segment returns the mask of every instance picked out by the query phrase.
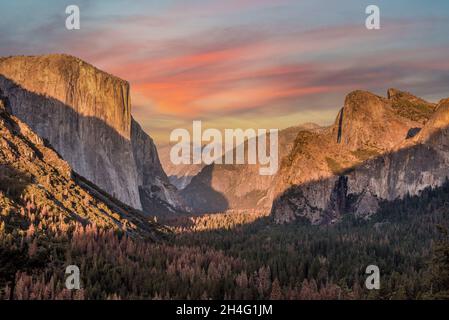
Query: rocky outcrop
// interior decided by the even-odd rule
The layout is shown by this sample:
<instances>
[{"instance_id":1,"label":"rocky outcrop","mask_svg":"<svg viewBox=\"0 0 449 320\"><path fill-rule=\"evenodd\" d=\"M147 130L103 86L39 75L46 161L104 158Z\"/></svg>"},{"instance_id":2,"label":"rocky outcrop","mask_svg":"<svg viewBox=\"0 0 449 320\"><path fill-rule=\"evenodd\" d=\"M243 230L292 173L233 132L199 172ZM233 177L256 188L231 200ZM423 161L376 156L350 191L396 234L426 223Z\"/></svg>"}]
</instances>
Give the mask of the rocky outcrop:
<instances>
[{"instance_id":1,"label":"rocky outcrop","mask_svg":"<svg viewBox=\"0 0 449 320\"><path fill-rule=\"evenodd\" d=\"M292 162L282 168L275 185L273 199L272 213L277 222L287 222L300 217L305 217L315 223L329 223L337 221L346 213L353 213L359 216L366 217L376 212L381 201L391 201L409 194L417 196L424 188L442 186L449 174L449 148L447 128L449 124L448 113L445 99L436 105L397 90L389 89L388 99L376 96L366 92L356 91L347 96L344 107L340 112L334 125L326 131L313 137L299 134L291 154ZM320 142L321 152L316 146ZM417 118L417 108L421 112ZM409 133L414 128L414 134Z\"/></svg>"},{"instance_id":2,"label":"rocky outcrop","mask_svg":"<svg viewBox=\"0 0 449 320\"><path fill-rule=\"evenodd\" d=\"M396 112L400 115L411 120L420 122L421 124L425 124L432 115L435 110L436 105L428 102L420 98L415 96L408 92L401 91L396 89L389 89L387 93L388 98Z\"/></svg>"},{"instance_id":3,"label":"rocky outcrop","mask_svg":"<svg viewBox=\"0 0 449 320\"><path fill-rule=\"evenodd\" d=\"M422 124L401 115L408 110L404 110L399 107L394 107L394 101L363 91L356 91L351 93L346 97L344 106L340 111L333 127L334 140L349 150L368 150L380 152L390 149L406 138L411 128L419 128Z\"/></svg>"},{"instance_id":4,"label":"rocky outcrop","mask_svg":"<svg viewBox=\"0 0 449 320\"><path fill-rule=\"evenodd\" d=\"M119 230L133 236L137 237L157 239L166 232L163 228L149 221L141 212L122 203L101 190L95 185L79 176L47 143L28 126L10 113L10 108L0 96L0 213L16 215L20 219L26 211L56 217L62 221L70 221L80 223L84 225L91 224L101 228Z\"/></svg>"},{"instance_id":5,"label":"rocky outcrop","mask_svg":"<svg viewBox=\"0 0 449 320\"><path fill-rule=\"evenodd\" d=\"M49 55L33 57L12 57L0 59L0 86L9 102L12 113L28 125L41 136L46 139L73 168L77 172L123 202L137 209L141 209L150 214L158 214L150 204L155 200L170 211L178 205L175 201L174 189L170 187L167 178L160 165L156 149L150 137L146 135L132 118L129 88L129 84L125 81L101 71L81 60L67 55ZM148 194L141 190L150 190L154 185L162 190Z\"/></svg>"}]
</instances>

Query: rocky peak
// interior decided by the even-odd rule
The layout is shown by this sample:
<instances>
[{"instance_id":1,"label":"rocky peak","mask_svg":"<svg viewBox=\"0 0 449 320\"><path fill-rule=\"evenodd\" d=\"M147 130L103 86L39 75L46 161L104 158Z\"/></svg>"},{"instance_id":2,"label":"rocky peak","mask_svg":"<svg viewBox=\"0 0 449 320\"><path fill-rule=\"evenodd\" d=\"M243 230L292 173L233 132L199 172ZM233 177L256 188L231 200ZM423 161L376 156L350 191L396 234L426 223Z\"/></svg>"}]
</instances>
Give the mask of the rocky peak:
<instances>
[{"instance_id":1,"label":"rocky peak","mask_svg":"<svg viewBox=\"0 0 449 320\"><path fill-rule=\"evenodd\" d=\"M366 91L357 90L347 95L344 106L340 111L333 127L334 140L344 147L353 151L360 150L364 150L383 151L391 148L406 137L410 129L422 126L418 122L408 119L399 116L392 107L389 100Z\"/></svg>"},{"instance_id":2,"label":"rocky peak","mask_svg":"<svg viewBox=\"0 0 449 320\"><path fill-rule=\"evenodd\" d=\"M75 57L64 54L53 54L41 56L14 56L0 60L0 74L24 89L34 93L55 99L67 105L84 117L94 117L103 121L126 139L130 139L131 131L131 107L128 82L102 71L87 63Z\"/></svg>"},{"instance_id":3,"label":"rocky peak","mask_svg":"<svg viewBox=\"0 0 449 320\"><path fill-rule=\"evenodd\" d=\"M283 165L274 184L272 213L277 222L287 222L298 216L306 217L313 223L327 223L338 220L342 215L352 212L360 216L367 217L379 208L379 203L384 200L390 201L408 194L415 195L427 187L440 186L446 180L449 161L449 99L443 100L436 106L412 95L391 88L388 93L388 99L363 91L354 91L347 96L334 124L329 130L317 131L313 134L299 133L287 161L282 161Z\"/></svg>"},{"instance_id":4,"label":"rocky peak","mask_svg":"<svg viewBox=\"0 0 449 320\"><path fill-rule=\"evenodd\" d=\"M426 101L408 92L399 90L394 88L389 88L387 91L387 98L394 101L401 100L406 100L412 102L416 102L427 103Z\"/></svg>"},{"instance_id":5,"label":"rocky peak","mask_svg":"<svg viewBox=\"0 0 449 320\"><path fill-rule=\"evenodd\" d=\"M402 91L396 89L390 88L387 93L393 109L397 114L403 117L420 123L421 125L426 123L432 115L435 110L436 105L432 103L428 102L423 99L419 98L408 92Z\"/></svg>"}]
</instances>

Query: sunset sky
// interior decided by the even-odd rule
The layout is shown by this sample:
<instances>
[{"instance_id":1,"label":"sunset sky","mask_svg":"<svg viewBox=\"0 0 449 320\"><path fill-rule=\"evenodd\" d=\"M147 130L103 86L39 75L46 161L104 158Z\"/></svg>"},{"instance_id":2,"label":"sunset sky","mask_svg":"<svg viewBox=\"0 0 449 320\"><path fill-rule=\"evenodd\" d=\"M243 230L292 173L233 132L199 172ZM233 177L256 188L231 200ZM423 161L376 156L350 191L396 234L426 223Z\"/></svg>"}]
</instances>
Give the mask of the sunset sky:
<instances>
[{"instance_id":1,"label":"sunset sky","mask_svg":"<svg viewBox=\"0 0 449 320\"><path fill-rule=\"evenodd\" d=\"M330 1L247 0L207 1L126 1L120 0L80 1L20 0L0 3L0 56L57 53L73 54L103 70L130 81L134 116L158 143L163 144L168 140L169 134L174 128L190 128L193 120L202 120L207 127L224 128L283 128L306 122L328 124L333 121L348 92L357 89L365 89L384 95L390 86L413 92L434 102L449 95L449 1L431 1L432 6L428 7L425 1L368 1L352 0ZM71 4L79 5L81 12L81 31L69 31L65 29L65 7ZM365 26L365 7L370 4L377 4L381 10L381 30L367 30Z\"/></svg>"}]
</instances>

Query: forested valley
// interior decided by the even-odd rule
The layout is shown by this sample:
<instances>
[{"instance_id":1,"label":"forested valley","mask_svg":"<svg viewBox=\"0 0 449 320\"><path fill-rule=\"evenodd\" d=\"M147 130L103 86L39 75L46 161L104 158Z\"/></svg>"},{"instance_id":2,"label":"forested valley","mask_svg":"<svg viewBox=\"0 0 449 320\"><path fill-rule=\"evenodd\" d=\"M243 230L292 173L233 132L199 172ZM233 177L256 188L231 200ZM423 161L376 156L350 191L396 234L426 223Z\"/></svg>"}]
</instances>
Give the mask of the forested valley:
<instances>
[{"instance_id":1,"label":"forested valley","mask_svg":"<svg viewBox=\"0 0 449 320\"><path fill-rule=\"evenodd\" d=\"M0 294L2 299L424 299L449 298L449 244L448 239L449 183L435 190L427 189L418 197L409 197L382 205L380 211L368 220L362 220L350 215L345 216L339 223L327 226L315 226L303 221L287 225L275 225L269 216L256 218L243 214L221 214L185 219L191 224L173 223L172 231L158 241L146 240L131 237L120 231L93 224L75 222L35 202L33 198L23 199L23 207L19 211L2 209L0 217ZM380 290L366 290L365 285L365 268L371 264L377 265L381 271ZM67 265L76 265L80 267L81 290L65 289L65 269Z\"/></svg>"}]
</instances>

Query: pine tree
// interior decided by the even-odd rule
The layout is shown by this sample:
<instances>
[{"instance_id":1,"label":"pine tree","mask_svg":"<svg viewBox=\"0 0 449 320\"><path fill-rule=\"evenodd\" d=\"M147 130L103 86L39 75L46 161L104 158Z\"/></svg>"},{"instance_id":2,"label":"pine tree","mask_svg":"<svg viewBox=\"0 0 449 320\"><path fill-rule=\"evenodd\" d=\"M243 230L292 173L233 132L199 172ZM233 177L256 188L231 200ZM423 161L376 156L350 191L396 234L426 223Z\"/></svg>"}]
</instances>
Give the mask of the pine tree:
<instances>
[{"instance_id":1,"label":"pine tree","mask_svg":"<svg viewBox=\"0 0 449 320\"><path fill-rule=\"evenodd\" d=\"M278 279L275 279L273 282L271 287L272 287L270 296L270 300L281 300L282 298L282 292Z\"/></svg>"},{"instance_id":2,"label":"pine tree","mask_svg":"<svg viewBox=\"0 0 449 320\"><path fill-rule=\"evenodd\" d=\"M443 238L435 245L434 249L434 253L432 261L432 268L431 291L430 296L437 299L449 299L449 234L447 228L439 226L439 230Z\"/></svg>"}]
</instances>

